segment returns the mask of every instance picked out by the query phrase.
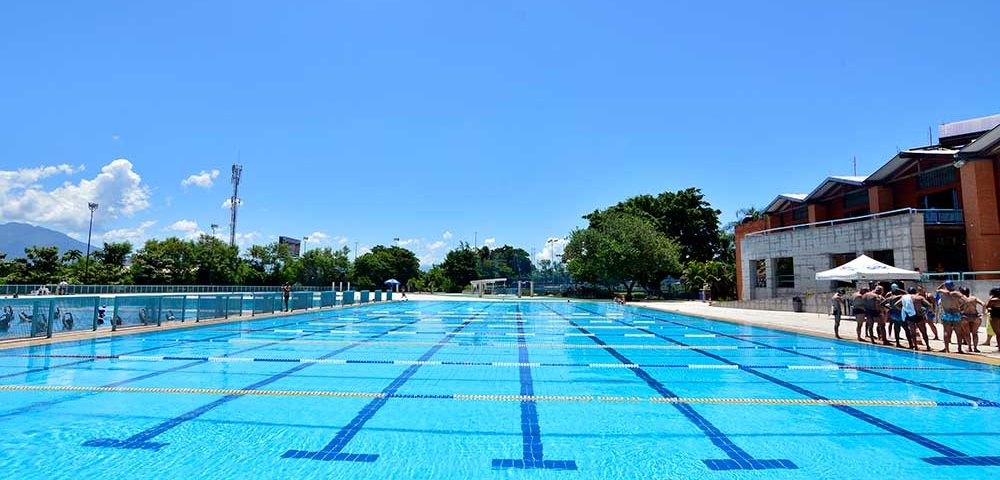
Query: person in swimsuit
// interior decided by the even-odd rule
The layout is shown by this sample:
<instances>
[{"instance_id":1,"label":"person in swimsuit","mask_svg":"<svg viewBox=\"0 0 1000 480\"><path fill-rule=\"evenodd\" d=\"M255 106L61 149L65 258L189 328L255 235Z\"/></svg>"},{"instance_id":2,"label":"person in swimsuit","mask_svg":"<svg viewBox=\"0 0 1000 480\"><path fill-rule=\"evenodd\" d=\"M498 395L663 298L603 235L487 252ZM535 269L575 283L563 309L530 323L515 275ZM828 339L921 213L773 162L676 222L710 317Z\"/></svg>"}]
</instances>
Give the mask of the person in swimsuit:
<instances>
[{"instance_id":1,"label":"person in swimsuit","mask_svg":"<svg viewBox=\"0 0 1000 480\"><path fill-rule=\"evenodd\" d=\"M867 336L872 343L877 343L877 339L886 345L890 345L886 337L886 332L884 320L880 306L883 299L883 290L881 286L877 286L873 291L869 291L863 296L866 319L866 332ZM878 339L872 329L875 324L877 324Z\"/></svg>"},{"instance_id":2,"label":"person in swimsuit","mask_svg":"<svg viewBox=\"0 0 1000 480\"><path fill-rule=\"evenodd\" d=\"M834 330L836 339L840 339L839 331L842 315L846 304L845 297L846 291L840 288L838 291L834 293L831 299L832 312L835 320Z\"/></svg>"},{"instance_id":3,"label":"person in swimsuit","mask_svg":"<svg viewBox=\"0 0 1000 480\"><path fill-rule=\"evenodd\" d=\"M923 330L925 333L928 327L934 336L934 340L939 340L939 336L935 321L935 308L934 299L929 297L928 296L923 286L917 287L918 294L930 303L930 307L925 307L923 310ZM925 335L925 341L929 343L929 338L928 340Z\"/></svg>"},{"instance_id":4,"label":"person in swimsuit","mask_svg":"<svg viewBox=\"0 0 1000 480\"><path fill-rule=\"evenodd\" d=\"M292 290L290 284L286 282L281 289L283 297L284 311L289 311L289 303L291 291Z\"/></svg>"},{"instance_id":5,"label":"person in swimsuit","mask_svg":"<svg viewBox=\"0 0 1000 480\"><path fill-rule=\"evenodd\" d=\"M986 304L986 308L989 314L990 325L995 335L998 330L1000 330L1000 287L990 289L990 297ZM997 339L998 352L1000 352L1000 335ZM983 344L988 346L989 340L989 335L987 339L987 344Z\"/></svg>"},{"instance_id":6,"label":"person in swimsuit","mask_svg":"<svg viewBox=\"0 0 1000 480\"><path fill-rule=\"evenodd\" d=\"M854 293L851 298L852 312L856 320L856 332L858 341L863 341L862 336L862 329L866 322L863 295L868 292L867 288L862 287L862 288Z\"/></svg>"},{"instance_id":7,"label":"person in swimsuit","mask_svg":"<svg viewBox=\"0 0 1000 480\"><path fill-rule=\"evenodd\" d=\"M929 307L930 303L922 296L918 294L918 290L914 287L910 287L906 294L898 296L895 307L900 310L903 323L910 349L917 350L916 333L918 328L923 328L921 314L919 313L921 309ZM927 335L924 327L923 332L926 341ZM926 348L930 351L929 343ZM900 343L897 340L897 348Z\"/></svg>"},{"instance_id":8,"label":"person in swimsuit","mask_svg":"<svg viewBox=\"0 0 1000 480\"><path fill-rule=\"evenodd\" d=\"M941 321L944 328L944 341L945 345L941 352L950 352L950 345L951 337L953 332L957 333L958 353L963 355L962 347L962 343L965 337L965 332L964 330L966 323L963 319L961 312L961 307L964 300L964 295L955 289L955 283L951 280L946 280L937 290L940 296L939 304L941 308Z\"/></svg>"},{"instance_id":9,"label":"person in swimsuit","mask_svg":"<svg viewBox=\"0 0 1000 480\"><path fill-rule=\"evenodd\" d=\"M880 305L883 309L883 313L888 320L888 326L887 339L889 334L894 334L896 344L897 348L902 348L899 342L900 338L900 330L905 330L906 325L903 316L899 300L902 296L894 283L892 288L888 294L883 300ZM905 332L908 338L910 338L912 344L912 333Z\"/></svg>"},{"instance_id":10,"label":"person in swimsuit","mask_svg":"<svg viewBox=\"0 0 1000 480\"><path fill-rule=\"evenodd\" d=\"M979 337L978 333L982 320L981 315L978 309L978 305L985 307L986 304L980 299L971 295L970 288L964 287L958 290L965 296L964 302L961 307L962 315L964 321L969 322L966 330L967 334L965 339L968 347L972 352L980 353L978 346Z\"/></svg>"}]
</instances>

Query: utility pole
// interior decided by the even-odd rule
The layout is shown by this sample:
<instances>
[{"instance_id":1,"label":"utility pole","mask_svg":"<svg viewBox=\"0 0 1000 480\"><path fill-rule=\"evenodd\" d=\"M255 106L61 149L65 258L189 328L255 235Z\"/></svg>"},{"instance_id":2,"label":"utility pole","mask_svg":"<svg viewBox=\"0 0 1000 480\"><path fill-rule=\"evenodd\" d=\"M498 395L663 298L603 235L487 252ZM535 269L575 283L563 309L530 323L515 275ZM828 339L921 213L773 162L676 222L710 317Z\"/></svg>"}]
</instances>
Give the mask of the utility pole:
<instances>
[{"instance_id":1,"label":"utility pole","mask_svg":"<svg viewBox=\"0 0 1000 480\"><path fill-rule=\"evenodd\" d=\"M217 231L220 225L212 223L214 224L211 224L212 234L213 238L214 237L217 235Z\"/></svg>"},{"instance_id":2,"label":"utility pole","mask_svg":"<svg viewBox=\"0 0 1000 480\"><path fill-rule=\"evenodd\" d=\"M89 284L89 260L91 248L92 229L94 213L99 208L99 204L95 202L88 202L88 208L90 212L90 219L88 233L87 251L86 255L84 277L84 284Z\"/></svg>"},{"instance_id":3,"label":"utility pole","mask_svg":"<svg viewBox=\"0 0 1000 480\"><path fill-rule=\"evenodd\" d=\"M303 238L301 255L304 255L306 251L306 246L309 239L309 237L308 236L304 236Z\"/></svg>"},{"instance_id":4,"label":"utility pole","mask_svg":"<svg viewBox=\"0 0 1000 480\"><path fill-rule=\"evenodd\" d=\"M230 246L235 246L235 240L237 220L237 210L240 200L238 196L238 192L243 166L238 164L233 164L231 181L232 185L232 195L230 200L231 204L230 235Z\"/></svg>"},{"instance_id":5,"label":"utility pole","mask_svg":"<svg viewBox=\"0 0 1000 480\"><path fill-rule=\"evenodd\" d=\"M356 263L357 258L358 242L355 242L354 255L354 260Z\"/></svg>"}]
</instances>

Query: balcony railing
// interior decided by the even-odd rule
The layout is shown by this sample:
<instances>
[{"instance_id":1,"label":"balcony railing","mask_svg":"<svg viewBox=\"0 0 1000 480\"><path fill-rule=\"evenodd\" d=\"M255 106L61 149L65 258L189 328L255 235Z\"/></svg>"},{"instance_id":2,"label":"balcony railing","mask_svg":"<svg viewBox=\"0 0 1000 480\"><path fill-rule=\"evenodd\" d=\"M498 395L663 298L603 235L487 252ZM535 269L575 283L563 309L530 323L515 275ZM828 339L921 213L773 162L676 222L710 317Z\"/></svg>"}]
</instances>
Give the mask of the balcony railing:
<instances>
[{"instance_id":1,"label":"balcony railing","mask_svg":"<svg viewBox=\"0 0 1000 480\"><path fill-rule=\"evenodd\" d=\"M925 224L964 224L963 210L959 209L925 209L905 208L890 211L854 217L830 220L786 226L748 233L746 237L772 234L815 227L830 226L851 223L907 214L923 213Z\"/></svg>"}]
</instances>

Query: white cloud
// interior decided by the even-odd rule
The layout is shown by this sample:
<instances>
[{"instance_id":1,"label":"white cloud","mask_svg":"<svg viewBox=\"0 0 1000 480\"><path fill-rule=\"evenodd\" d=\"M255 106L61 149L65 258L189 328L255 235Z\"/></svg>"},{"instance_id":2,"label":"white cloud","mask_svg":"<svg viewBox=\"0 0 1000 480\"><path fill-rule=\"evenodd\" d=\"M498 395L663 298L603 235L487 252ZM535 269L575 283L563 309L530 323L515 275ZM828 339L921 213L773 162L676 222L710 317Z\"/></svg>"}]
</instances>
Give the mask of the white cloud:
<instances>
[{"instance_id":1,"label":"white cloud","mask_svg":"<svg viewBox=\"0 0 1000 480\"><path fill-rule=\"evenodd\" d=\"M115 242L128 241L137 247L141 246L149 237L147 230L156 224L156 221L144 221L139 226L132 228L127 228L110 230L105 232L99 236L101 242Z\"/></svg>"},{"instance_id":2,"label":"white cloud","mask_svg":"<svg viewBox=\"0 0 1000 480\"><path fill-rule=\"evenodd\" d=\"M258 243L261 240L262 236L259 232L254 231L252 232L237 232L235 238L236 245L242 250L246 250L251 246ZM225 236L224 241L228 242L228 232Z\"/></svg>"},{"instance_id":3,"label":"white cloud","mask_svg":"<svg viewBox=\"0 0 1000 480\"><path fill-rule=\"evenodd\" d=\"M426 247L429 251L433 252L442 248L446 246L447 244L446 242L442 240L438 240L430 244Z\"/></svg>"},{"instance_id":4,"label":"white cloud","mask_svg":"<svg viewBox=\"0 0 1000 480\"><path fill-rule=\"evenodd\" d=\"M535 261L548 260L559 260L568 241L568 240L564 238L551 237L546 240L545 245L541 251L535 254Z\"/></svg>"},{"instance_id":5,"label":"white cloud","mask_svg":"<svg viewBox=\"0 0 1000 480\"><path fill-rule=\"evenodd\" d=\"M443 234L442 237L444 240L449 240L453 238L453 236L452 232L446 230Z\"/></svg>"},{"instance_id":6,"label":"white cloud","mask_svg":"<svg viewBox=\"0 0 1000 480\"><path fill-rule=\"evenodd\" d=\"M349 241L350 240L346 237L342 236L337 236L333 238L335 242L339 245L346 245Z\"/></svg>"},{"instance_id":7,"label":"white cloud","mask_svg":"<svg viewBox=\"0 0 1000 480\"><path fill-rule=\"evenodd\" d=\"M219 177L220 171L216 169L214 169L209 172L204 170L197 174L193 174L182 180L181 185L185 187L193 185L202 188L211 188L214 184L214 180Z\"/></svg>"},{"instance_id":8,"label":"white cloud","mask_svg":"<svg viewBox=\"0 0 1000 480\"><path fill-rule=\"evenodd\" d=\"M50 166L12 170L0 170L0 218L48 225L66 230L77 230L86 227L90 217L88 202L96 202L100 205L94 217L97 224L124 216L129 217L149 206L150 191L141 178L133 169L133 164L125 159L117 159L102 167L100 172L92 179L81 179L78 183L64 182L61 186L50 190L36 182L58 174L71 175L82 171L83 167L74 168L68 165Z\"/></svg>"},{"instance_id":9,"label":"white cloud","mask_svg":"<svg viewBox=\"0 0 1000 480\"><path fill-rule=\"evenodd\" d=\"M496 245L496 239L494 238L488 238L484 240L483 244L488 247L493 249Z\"/></svg>"},{"instance_id":10,"label":"white cloud","mask_svg":"<svg viewBox=\"0 0 1000 480\"><path fill-rule=\"evenodd\" d=\"M196 239L206 233L199 229L196 222L189 220L178 220L163 230L181 233L183 238L188 239Z\"/></svg>"},{"instance_id":11,"label":"white cloud","mask_svg":"<svg viewBox=\"0 0 1000 480\"><path fill-rule=\"evenodd\" d=\"M198 225L196 222L189 220L179 220L165 228L168 230L184 232L198 229Z\"/></svg>"},{"instance_id":12,"label":"white cloud","mask_svg":"<svg viewBox=\"0 0 1000 480\"><path fill-rule=\"evenodd\" d=\"M224 209L228 209L231 207L232 203L231 198L227 198L223 203L221 206ZM238 199L237 204L238 202L238 206L242 206L245 204L244 203L243 199Z\"/></svg>"},{"instance_id":13,"label":"white cloud","mask_svg":"<svg viewBox=\"0 0 1000 480\"><path fill-rule=\"evenodd\" d=\"M395 242L397 246L404 247L411 246L418 247L421 243L421 239L411 238L409 239L401 239Z\"/></svg>"}]
</instances>

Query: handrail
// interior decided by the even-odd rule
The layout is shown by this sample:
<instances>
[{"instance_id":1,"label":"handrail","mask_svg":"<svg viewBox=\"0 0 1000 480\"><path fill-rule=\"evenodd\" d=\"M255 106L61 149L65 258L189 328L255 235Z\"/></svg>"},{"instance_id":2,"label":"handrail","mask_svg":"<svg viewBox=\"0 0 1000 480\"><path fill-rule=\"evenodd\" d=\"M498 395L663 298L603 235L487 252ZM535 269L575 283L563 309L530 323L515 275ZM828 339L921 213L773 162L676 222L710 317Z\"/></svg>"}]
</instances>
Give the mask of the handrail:
<instances>
[{"instance_id":1,"label":"handrail","mask_svg":"<svg viewBox=\"0 0 1000 480\"><path fill-rule=\"evenodd\" d=\"M787 230L793 230L817 226L831 226L843 223L851 223L865 220L898 215L931 212L961 212L964 210L958 209L929 209L904 208L894 210L861 216L807 223L785 226L753 232L746 234L745 237L753 236L766 235Z\"/></svg>"}]
</instances>

